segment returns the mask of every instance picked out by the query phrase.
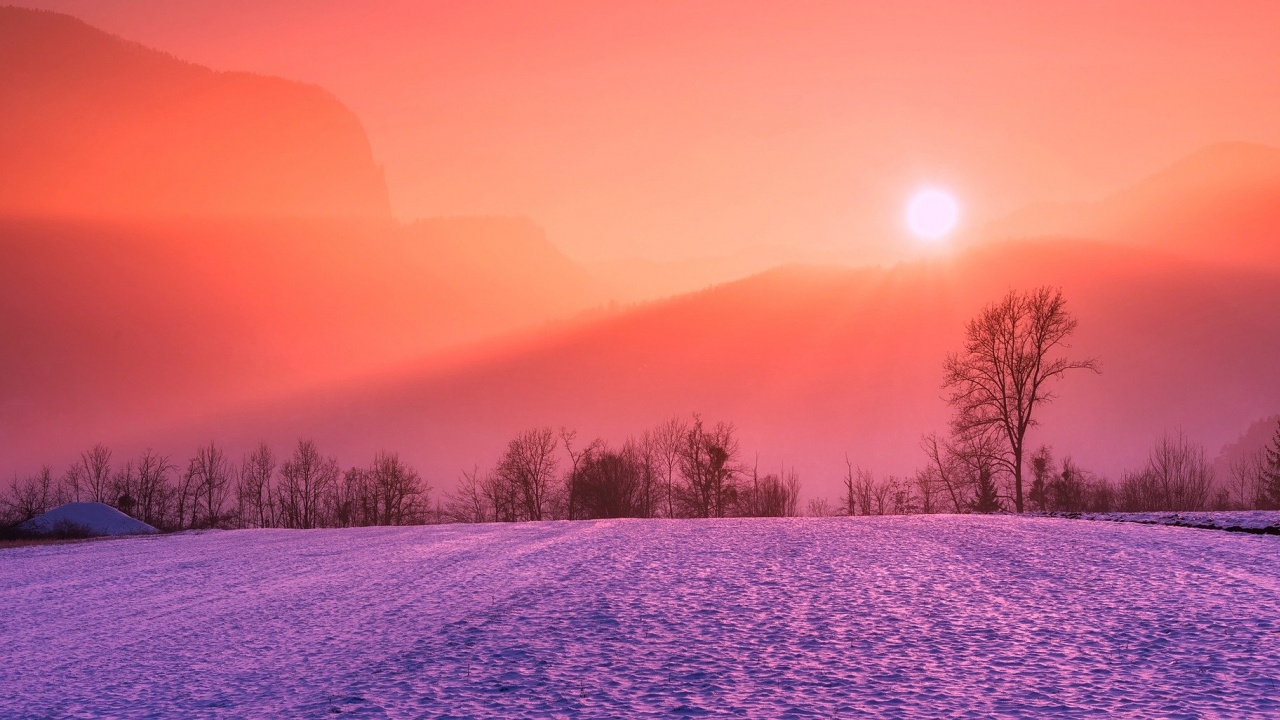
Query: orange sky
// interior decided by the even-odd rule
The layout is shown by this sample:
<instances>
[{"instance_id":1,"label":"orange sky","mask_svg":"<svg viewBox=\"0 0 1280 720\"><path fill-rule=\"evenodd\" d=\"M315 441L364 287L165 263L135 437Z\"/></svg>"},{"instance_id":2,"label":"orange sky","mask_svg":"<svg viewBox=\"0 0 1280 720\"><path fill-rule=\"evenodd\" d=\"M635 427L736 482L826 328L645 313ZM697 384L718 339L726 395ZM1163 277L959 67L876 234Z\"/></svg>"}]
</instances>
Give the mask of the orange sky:
<instances>
[{"instance_id":1,"label":"orange sky","mask_svg":"<svg viewBox=\"0 0 1280 720\"><path fill-rule=\"evenodd\" d=\"M899 221L903 197L920 182L943 183L960 194L970 226L1034 201L1095 198L1205 144L1226 139L1280 144L1280 5L1272 2L996 2L974 3L540 2L382 2L207 0L51 0L22 3L71 13L98 27L216 68L247 70L313 82L335 92L366 124L377 160L385 165L394 210L401 218L460 214L524 214L544 225L553 241L576 259L597 260L635 255L661 259L736 252L757 245L787 246L796 257L833 252L853 260L896 256L912 250Z\"/></svg>"}]
</instances>

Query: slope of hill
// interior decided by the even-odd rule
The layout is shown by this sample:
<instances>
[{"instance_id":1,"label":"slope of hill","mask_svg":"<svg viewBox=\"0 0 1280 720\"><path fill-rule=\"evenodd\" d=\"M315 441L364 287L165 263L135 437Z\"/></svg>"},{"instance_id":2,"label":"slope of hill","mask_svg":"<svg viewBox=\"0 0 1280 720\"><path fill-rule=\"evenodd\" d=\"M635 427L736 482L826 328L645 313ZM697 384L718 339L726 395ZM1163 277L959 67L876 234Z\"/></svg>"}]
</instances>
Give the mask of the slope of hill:
<instances>
[{"instance_id":1,"label":"slope of hill","mask_svg":"<svg viewBox=\"0 0 1280 720\"><path fill-rule=\"evenodd\" d=\"M920 261L887 269L788 268L567 328L446 368L434 362L374 380L352 382L282 403L214 417L166 437L166 446L182 452L202 437L219 437L238 449L263 439L283 447L308 434L345 461L358 462L382 447L398 448L439 487L449 487L461 469L493 462L510 436L532 425L565 425L615 441L675 414L696 413L737 422L746 451L759 451L762 469L795 465L812 494L834 494L846 458L885 473L906 473L923 463L918 444L921 433L945 430L947 415L939 386L944 355L959 346L965 319L1011 287L1062 285L1081 326L1071 353L1101 358L1103 373L1069 378L1030 439L1074 456L1084 467L1112 475L1141 463L1159 433L1180 426L1209 448L1220 447L1251 419L1280 408L1280 381L1269 359L1280 355L1280 279L1273 273L1198 267L1167 256L1106 244L1064 240L1020 243L976 249L951 260Z\"/></svg>"},{"instance_id":2,"label":"slope of hill","mask_svg":"<svg viewBox=\"0 0 1280 720\"><path fill-rule=\"evenodd\" d=\"M0 162L0 214L145 215L166 214L203 215L389 217L387 187L358 119L332 96L319 88L276 78L210 70L101 32L68 15L8 7L0 9Z\"/></svg>"},{"instance_id":3,"label":"slope of hill","mask_svg":"<svg viewBox=\"0 0 1280 720\"><path fill-rule=\"evenodd\" d=\"M1232 478L1232 465L1253 454L1261 452L1272 443L1280 426L1280 413L1253 421L1235 440L1223 446L1213 460L1213 467L1216 477L1226 479Z\"/></svg>"},{"instance_id":4,"label":"slope of hill","mask_svg":"<svg viewBox=\"0 0 1280 720\"><path fill-rule=\"evenodd\" d=\"M601 294L593 279L550 246L539 227L520 219L456 218L403 226L291 220L245 222L143 221L128 222L0 221L0 328L6 341L0 344L0 455L16 458L19 446L48 453L64 438L103 437L140 422L148 427L238 403L254 403L318 383L329 383L450 347L571 315L600 301Z\"/></svg>"},{"instance_id":5,"label":"slope of hill","mask_svg":"<svg viewBox=\"0 0 1280 720\"><path fill-rule=\"evenodd\" d=\"M1054 204L1031 207L986 227L983 234L989 237L1071 236L1095 238L1140 244L1181 253L1200 261L1247 265L1260 262L1280 268L1280 158L1280 149L1244 143L1222 143L1199 150L1136 184L1095 203Z\"/></svg>"}]
</instances>

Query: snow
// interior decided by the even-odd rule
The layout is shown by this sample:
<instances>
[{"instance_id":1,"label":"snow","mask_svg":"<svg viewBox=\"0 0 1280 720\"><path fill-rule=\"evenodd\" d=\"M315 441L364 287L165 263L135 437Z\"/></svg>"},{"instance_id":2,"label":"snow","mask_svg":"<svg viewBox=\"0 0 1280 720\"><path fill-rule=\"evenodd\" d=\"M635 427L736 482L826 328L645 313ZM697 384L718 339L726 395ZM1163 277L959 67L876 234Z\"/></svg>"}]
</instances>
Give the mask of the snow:
<instances>
[{"instance_id":1,"label":"snow","mask_svg":"<svg viewBox=\"0 0 1280 720\"><path fill-rule=\"evenodd\" d=\"M0 717L275 717L596 716L723 713L765 717L818 715L1185 716L1261 717L1280 713L1280 542L1278 537L1051 518L921 516L911 517L696 521L605 521L307 531L263 530L208 532L0 550L0 637L5 638L5 661L0 666Z\"/></svg>"},{"instance_id":2,"label":"snow","mask_svg":"<svg viewBox=\"0 0 1280 720\"><path fill-rule=\"evenodd\" d=\"M94 502L74 502L62 505L19 525L20 530L41 534L67 529L72 526L90 536L105 536L147 534L153 534L158 531L150 525L135 519L106 504Z\"/></svg>"},{"instance_id":3,"label":"snow","mask_svg":"<svg viewBox=\"0 0 1280 720\"><path fill-rule=\"evenodd\" d=\"M1132 513L1083 513L1078 516L1083 519L1143 523L1207 529L1280 535L1280 511L1208 511L1204 512L1154 512Z\"/></svg>"}]
</instances>

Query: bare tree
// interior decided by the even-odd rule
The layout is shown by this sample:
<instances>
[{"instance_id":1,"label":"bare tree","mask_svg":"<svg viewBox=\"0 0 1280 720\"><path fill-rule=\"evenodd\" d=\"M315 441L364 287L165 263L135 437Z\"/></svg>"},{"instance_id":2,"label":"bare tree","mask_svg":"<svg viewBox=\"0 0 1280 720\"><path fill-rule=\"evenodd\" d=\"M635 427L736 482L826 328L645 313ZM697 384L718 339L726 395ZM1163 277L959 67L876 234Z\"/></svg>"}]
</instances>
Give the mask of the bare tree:
<instances>
[{"instance_id":1,"label":"bare tree","mask_svg":"<svg viewBox=\"0 0 1280 720\"><path fill-rule=\"evenodd\" d=\"M973 448L998 448L991 459L1013 478L1016 511L1023 512L1023 459L1026 430L1036 425L1035 408L1054 399L1048 383L1071 370L1085 369L1097 372L1098 365L1095 359L1077 360L1050 356L1056 349L1069 347L1065 342L1079 324L1067 311L1061 290L1045 287L1027 292L1010 291L1003 299L983 309L967 326L964 351L947 356L943 387L949 391L946 400L955 410L951 428L961 443Z\"/></svg>"},{"instance_id":2,"label":"bare tree","mask_svg":"<svg viewBox=\"0 0 1280 720\"><path fill-rule=\"evenodd\" d=\"M488 510L489 504L485 496L483 482L479 477L479 470L477 466L470 471L463 471L462 477L453 493L447 495L445 513L452 522L470 523L482 523L488 521L490 516Z\"/></svg>"},{"instance_id":3,"label":"bare tree","mask_svg":"<svg viewBox=\"0 0 1280 720\"><path fill-rule=\"evenodd\" d=\"M195 500L192 515L192 525L196 527L220 527L228 524L225 507L231 488L232 469L224 451L213 442L198 448L195 456L189 461L188 472L192 485Z\"/></svg>"},{"instance_id":4,"label":"bare tree","mask_svg":"<svg viewBox=\"0 0 1280 720\"><path fill-rule=\"evenodd\" d=\"M872 496L874 500L875 515L884 515L888 513L891 508L891 500L897 488L897 481L895 477L891 477L879 482L872 481Z\"/></svg>"},{"instance_id":5,"label":"bare tree","mask_svg":"<svg viewBox=\"0 0 1280 720\"><path fill-rule=\"evenodd\" d=\"M823 497L818 497L809 499L807 506L807 515L811 517L828 517L834 515L835 512L827 498Z\"/></svg>"},{"instance_id":6,"label":"bare tree","mask_svg":"<svg viewBox=\"0 0 1280 720\"><path fill-rule=\"evenodd\" d=\"M551 488L556 476L557 461L555 454L557 439L550 427L527 430L511 441L495 472L502 482L514 489L519 503L518 511L519 519L541 521L548 509Z\"/></svg>"},{"instance_id":7,"label":"bare tree","mask_svg":"<svg viewBox=\"0 0 1280 720\"><path fill-rule=\"evenodd\" d=\"M84 500L94 502L107 503L111 502L112 479L110 462L112 453L109 448L102 443L98 443L91 449L82 453L78 461L68 469L65 479L73 501Z\"/></svg>"},{"instance_id":8,"label":"bare tree","mask_svg":"<svg viewBox=\"0 0 1280 720\"><path fill-rule=\"evenodd\" d=\"M638 517L649 518L658 516L661 496L660 478L662 465L661 452L657 438L652 430L645 430L638 439L629 438L623 449L637 464L641 475L637 511Z\"/></svg>"},{"instance_id":9,"label":"bare tree","mask_svg":"<svg viewBox=\"0 0 1280 720\"><path fill-rule=\"evenodd\" d=\"M594 440L585 447L575 451L577 431L561 427L559 434L561 440L570 459L570 467L567 479L567 504L566 513L569 519L578 518L576 488L574 480L577 476L581 461L596 449L600 440Z\"/></svg>"},{"instance_id":10,"label":"bare tree","mask_svg":"<svg viewBox=\"0 0 1280 720\"><path fill-rule=\"evenodd\" d=\"M491 516L495 522L515 522L521 519L519 489L514 479L505 474L495 470L487 474L481 485L485 498L491 510Z\"/></svg>"},{"instance_id":11,"label":"bare tree","mask_svg":"<svg viewBox=\"0 0 1280 720\"><path fill-rule=\"evenodd\" d=\"M652 430L652 436L655 447L657 465L661 469L664 485L665 517L676 517L676 500L677 490L675 481L686 436L689 430L688 423L681 418L672 417Z\"/></svg>"},{"instance_id":12,"label":"bare tree","mask_svg":"<svg viewBox=\"0 0 1280 720\"><path fill-rule=\"evenodd\" d=\"M964 475L964 465L957 458L946 442L941 440L934 432L922 438L921 445L930 463L930 470L945 491L952 504L952 512L963 513L968 507L968 498L970 493Z\"/></svg>"},{"instance_id":13,"label":"bare tree","mask_svg":"<svg viewBox=\"0 0 1280 720\"><path fill-rule=\"evenodd\" d=\"M747 517L793 517L797 515L800 484L798 472L784 470L779 474L768 474L761 477L753 466L751 482L740 488L735 509L737 515Z\"/></svg>"},{"instance_id":14,"label":"bare tree","mask_svg":"<svg viewBox=\"0 0 1280 720\"><path fill-rule=\"evenodd\" d=\"M174 494L174 528L179 530L196 526L199 480L194 468L189 464L187 469L178 476Z\"/></svg>"},{"instance_id":15,"label":"bare tree","mask_svg":"<svg viewBox=\"0 0 1280 720\"><path fill-rule=\"evenodd\" d=\"M380 511L374 523L384 525L404 525L420 520L427 507L429 489L422 481L418 473L401 460L398 453L385 451L378 452L371 469L372 480Z\"/></svg>"},{"instance_id":16,"label":"bare tree","mask_svg":"<svg viewBox=\"0 0 1280 720\"><path fill-rule=\"evenodd\" d=\"M175 491L170 485L170 478L177 470L167 456L163 456L148 448L137 461L136 517L146 523L156 527L166 527L169 523L168 511Z\"/></svg>"},{"instance_id":17,"label":"bare tree","mask_svg":"<svg viewBox=\"0 0 1280 720\"><path fill-rule=\"evenodd\" d=\"M920 513L931 514L938 511L939 494L942 490L942 484L935 467L930 466L916 471L912 480L919 503L918 509Z\"/></svg>"},{"instance_id":18,"label":"bare tree","mask_svg":"<svg viewBox=\"0 0 1280 720\"><path fill-rule=\"evenodd\" d=\"M352 467L342 474L341 482L335 483L329 500L327 514L335 525L339 527L366 526L377 525L379 519L378 494L374 486L373 471L359 467Z\"/></svg>"},{"instance_id":19,"label":"bare tree","mask_svg":"<svg viewBox=\"0 0 1280 720\"><path fill-rule=\"evenodd\" d=\"M281 466L281 479L278 499L282 525L289 528L308 529L324 524L321 515L322 501L341 474L336 459L322 456L313 440L300 440L291 458Z\"/></svg>"},{"instance_id":20,"label":"bare tree","mask_svg":"<svg viewBox=\"0 0 1280 720\"><path fill-rule=\"evenodd\" d=\"M1142 510L1182 510L1187 511L1202 510L1207 506L1213 479L1212 469L1205 460L1203 447L1190 442L1183 431L1180 429L1172 433L1166 433L1158 440L1149 457L1146 469L1137 477L1145 485L1149 507L1135 508Z\"/></svg>"},{"instance_id":21,"label":"bare tree","mask_svg":"<svg viewBox=\"0 0 1280 720\"><path fill-rule=\"evenodd\" d=\"M642 511L644 470L632 448L625 448L621 451L613 451L600 442L593 442L582 455L570 482L577 500L575 514L570 519L638 517Z\"/></svg>"},{"instance_id":22,"label":"bare tree","mask_svg":"<svg viewBox=\"0 0 1280 720\"><path fill-rule=\"evenodd\" d=\"M737 465L739 447L732 424L721 422L709 430L705 427L700 417L696 416L686 432L680 455L680 469L683 482L680 494L686 513L693 517L724 517L736 497L738 476L741 472Z\"/></svg>"},{"instance_id":23,"label":"bare tree","mask_svg":"<svg viewBox=\"0 0 1280 720\"><path fill-rule=\"evenodd\" d=\"M1231 461L1229 467L1231 482L1229 491L1233 506L1238 509L1252 509L1258 505L1265 505L1263 492L1264 482L1265 454L1261 449L1244 455Z\"/></svg>"},{"instance_id":24,"label":"bare tree","mask_svg":"<svg viewBox=\"0 0 1280 720\"><path fill-rule=\"evenodd\" d=\"M1033 507L1040 512L1047 512L1049 503L1049 487L1054 470L1051 447L1043 445L1031 455L1032 485L1028 497Z\"/></svg>"},{"instance_id":25,"label":"bare tree","mask_svg":"<svg viewBox=\"0 0 1280 720\"><path fill-rule=\"evenodd\" d=\"M112 485L109 495L111 499L109 503L125 514L133 516L135 512L136 499L138 490L138 480L132 461L127 461L112 473Z\"/></svg>"},{"instance_id":26,"label":"bare tree","mask_svg":"<svg viewBox=\"0 0 1280 720\"><path fill-rule=\"evenodd\" d=\"M857 467L854 485L854 493L857 503L859 513L863 515L870 515L875 514L876 496L877 485L872 470Z\"/></svg>"},{"instance_id":27,"label":"bare tree","mask_svg":"<svg viewBox=\"0 0 1280 720\"><path fill-rule=\"evenodd\" d=\"M10 485L10 495L7 501L9 521L13 523L20 523L42 514L52 508L56 503L56 485L54 481L52 468L46 465L36 474L20 481L15 475Z\"/></svg>"},{"instance_id":28,"label":"bare tree","mask_svg":"<svg viewBox=\"0 0 1280 720\"><path fill-rule=\"evenodd\" d=\"M239 518L242 527L252 527L267 528L276 526L276 516L272 492L272 480L275 474L276 464L275 454L266 443L260 443L254 450L243 458L238 475L237 494L240 509Z\"/></svg>"}]
</instances>

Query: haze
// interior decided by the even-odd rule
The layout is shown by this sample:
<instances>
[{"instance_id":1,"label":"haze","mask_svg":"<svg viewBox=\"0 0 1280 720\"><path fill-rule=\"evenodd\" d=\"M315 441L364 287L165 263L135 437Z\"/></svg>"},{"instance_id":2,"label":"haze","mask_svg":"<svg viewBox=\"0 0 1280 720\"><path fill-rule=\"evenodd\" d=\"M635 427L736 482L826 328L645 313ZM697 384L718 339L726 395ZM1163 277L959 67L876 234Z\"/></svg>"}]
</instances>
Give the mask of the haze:
<instances>
[{"instance_id":1,"label":"haze","mask_svg":"<svg viewBox=\"0 0 1280 720\"><path fill-rule=\"evenodd\" d=\"M385 169L393 214L401 220L452 215L520 215L535 219L570 258L591 264L634 257L657 261L729 256L736 261L713 279L790 260L862 262L900 260L916 251L899 218L906 195L921 184L943 184L963 199L968 231L1034 202L1099 199L1206 145L1226 140L1280 145L1280 95L1274 92L1280 60L1280 9L1270 2L996 2L975 6L942 2L861 3L613 2L466 3L198 0L178 4L157 0L52 1L21 4L62 10L102 29L216 69L249 71L319 85L355 112L367 130L375 161Z\"/></svg>"}]
</instances>

